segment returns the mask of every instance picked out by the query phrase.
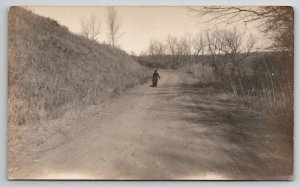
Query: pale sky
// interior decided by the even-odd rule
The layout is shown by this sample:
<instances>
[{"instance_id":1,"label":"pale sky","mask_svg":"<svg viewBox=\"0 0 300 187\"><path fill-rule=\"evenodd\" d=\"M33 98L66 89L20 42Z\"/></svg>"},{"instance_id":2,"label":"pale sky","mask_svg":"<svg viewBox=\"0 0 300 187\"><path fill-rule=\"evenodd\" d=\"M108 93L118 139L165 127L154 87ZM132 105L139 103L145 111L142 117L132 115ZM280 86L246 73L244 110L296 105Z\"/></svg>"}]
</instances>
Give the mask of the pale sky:
<instances>
[{"instance_id":1,"label":"pale sky","mask_svg":"<svg viewBox=\"0 0 300 187\"><path fill-rule=\"evenodd\" d=\"M140 7L123 6L119 7L114 7L118 10L118 14L122 25L120 30L124 33L118 42L120 47L129 53L133 51L136 55L148 48L150 40L156 40L165 41L168 35L180 37L188 33L194 34L202 30L207 30L210 26L209 24L199 24L199 18L192 13L185 7L150 7L152 6ZM34 13L57 20L59 24L66 26L74 33L80 33L80 19L84 18L88 18L92 15L94 15L102 21L102 27L101 34L96 38L100 42L107 41L107 30L106 21L107 7L101 6L59 6L55 7L47 6L32 6L27 8L33 11ZM261 34L255 28L251 28L251 31L259 38L259 43L263 43ZM239 27L243 27L240 24Z\"/></svg>"}]
</instances>

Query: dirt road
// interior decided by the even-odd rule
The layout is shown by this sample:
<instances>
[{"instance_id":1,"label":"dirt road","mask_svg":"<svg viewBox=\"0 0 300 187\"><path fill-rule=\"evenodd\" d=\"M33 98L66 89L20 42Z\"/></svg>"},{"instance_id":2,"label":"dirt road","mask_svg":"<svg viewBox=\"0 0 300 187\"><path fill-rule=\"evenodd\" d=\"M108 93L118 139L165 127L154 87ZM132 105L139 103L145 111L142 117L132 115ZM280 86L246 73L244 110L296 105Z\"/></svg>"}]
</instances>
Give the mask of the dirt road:
<instances>
[{"instance_id":1,"label":"dirt road","mask_svg":"<svg viewBox=\"0 0 300 187\"><path fill-rule=\"evenodd\" d=\"M88 113L72 126L85 127L81 132L69 137L57 146L39 153L35 160L25 164L13 174L12 178L35 179L213 179L279 179L286 179L291 172L292 159L287 156L286 146L277 144L271 140L285 141L280 136L264 129L268 128L262 125L262 119L257 119L256 114L248 112L246 108L232 96L221 93L211 87L184 83L184 73L174 72L160 72L161 80L157 88L150 87L149 83L130 89L124 94L102 106L97 106L94 111Z\"/></svg>"}]
</instances>

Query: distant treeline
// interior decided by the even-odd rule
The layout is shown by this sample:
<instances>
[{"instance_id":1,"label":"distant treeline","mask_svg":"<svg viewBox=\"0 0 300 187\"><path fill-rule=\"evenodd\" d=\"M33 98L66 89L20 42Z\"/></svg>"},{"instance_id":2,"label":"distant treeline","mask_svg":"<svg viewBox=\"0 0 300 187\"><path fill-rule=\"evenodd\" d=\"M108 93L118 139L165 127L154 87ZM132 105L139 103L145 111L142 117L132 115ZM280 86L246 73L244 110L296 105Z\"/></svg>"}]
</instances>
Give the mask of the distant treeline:
<instances>
[{"instance_id":1,"label":"distant treeline","mask_svg":"<svg viewBox=\"0 0 300 187\"><path fill-rule=\"evenodd\" d=\"M175 55L177 56L169 55L146 55L144 56L134 56L133 58L138 61L141 65L151 68L166 69L176 69L181 68L187 65L194 63L203 62L207 62L208 60L208 56L204 55L200 56L192 55Z\"/></svg>"}]
</instances>

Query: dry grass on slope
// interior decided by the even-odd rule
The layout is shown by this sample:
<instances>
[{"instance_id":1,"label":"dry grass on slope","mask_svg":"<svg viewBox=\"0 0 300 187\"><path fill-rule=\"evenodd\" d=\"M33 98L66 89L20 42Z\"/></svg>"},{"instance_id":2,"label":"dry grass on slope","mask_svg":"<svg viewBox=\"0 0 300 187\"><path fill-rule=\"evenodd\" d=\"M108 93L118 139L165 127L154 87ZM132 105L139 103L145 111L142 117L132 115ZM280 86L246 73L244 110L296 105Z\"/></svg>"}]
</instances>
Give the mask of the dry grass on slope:
<instances>
[{"instance_id":1,"label":"dry grass on slope","mask_svg":"<svg viewBox=\"0 0 300 187\"><path fill-rule=\"evenodd\" d=\"M61 116L69 105L73 107L81 107L99 103L108 96L112 95L141 82L145 79L142 67L128 56L124 51L80 37L69 32L67 28L61 26L54 21L34 14L21 8L16 7L12 7L9 12L9 96L11 120L17 120L12 124L32 124L44 118L51 119Z\"/></svg>"},{"instance_id":2,"label":"dry grass on slope","mask_svg":"<svg viewBox=\"0 0 300 187\"><path fill-rule=\"evenodd\" d=\"M23 8L17 7L11 7L9 11L9 44L8 48L9 72L9 139L18 139L22 142L25 136L33 136L34 132L30 133L33 128L37 128L43 121L53 120L63 116L67 112L69 112L81 110L88 106L98 104L110 97L120 93L128 88L141 83L146 80L145 69L141 66L122 50L86 39L82 37L69 32L67 28L58 24L56 21L36 15ZM26 127L28 129L28 134L20 129Z\"/></svg>"}]
</instances>

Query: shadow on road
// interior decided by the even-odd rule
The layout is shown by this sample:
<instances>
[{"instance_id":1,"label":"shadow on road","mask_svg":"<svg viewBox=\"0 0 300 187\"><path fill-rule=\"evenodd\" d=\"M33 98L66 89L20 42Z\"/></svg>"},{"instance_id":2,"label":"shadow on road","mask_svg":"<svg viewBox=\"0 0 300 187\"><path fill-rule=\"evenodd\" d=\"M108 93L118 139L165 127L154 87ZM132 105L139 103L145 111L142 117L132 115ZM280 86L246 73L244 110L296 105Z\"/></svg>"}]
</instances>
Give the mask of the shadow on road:
<instances>
[{"instance_id":1,"label":"shadow on road","mask_svg":"<svg viewBox=\"0 0 300 187\"><path fill-rule=\"evenodd\" d=\"M278 125L287 126L281 123L289 123L289 121L283 120L279 123L270 120L260 115L263 111L253 111L249 106L236 96L225 94L219 90L211 86L202 87L198 85L188 84L183 84L174 86L170 84L159 87L157 92L153 93L143 93L143 95L151 94L160 96L159 105L153 106L152 110L156 115L157 121L168 119L172 119L173 123L166 126L167 130L165 134L158 135L154 134L151 143L152 147L146 156L148 160L155 160L151 167L146 169L144 173L140 172L141 178L149 178L149 171L153 171L157 168L164 168L151 175L154 179L160 178L165 179L183 178L185 179L189 177L206 179L231 179L264 180L268 179L272 180L287 179L292 175L292 134L291 129L283 129L284 131L278 131ZM127 165L127 172L134 171L130 165ZM123 167L127 163L122 163Z\"/></svg>"},{"instance_id":2,"label":"shadow on road","mask_svg":"<svg viewBox=\"0 0 300 187\"><path fill-rule=\"evenodd\" d=\"M252 102L246 102L236 96L224 93L212 85L186 84L181 84L181 78L176 72L164 72L164 78L157 88L150 88L146 84L138 88L134 88L118 98L109 102L106 106L99 106L98 112L93 108L91 113L87 111L84 117L74 121L74 126L86 126L85 130L62 146L48 152L41 153L38 161L27 165L19 172L23 178L30 177L45 179L53 178L64 179L68 177L83 177L80 179L134 179L151 180L167 179L178 180L183 179L232 180L276 180L291 179L293 172L293 148L292 129L287 125L292 124L292 119L284 118L272 119L264 114L263 108L255 108Z\"/></svg>"}]
</instances>

